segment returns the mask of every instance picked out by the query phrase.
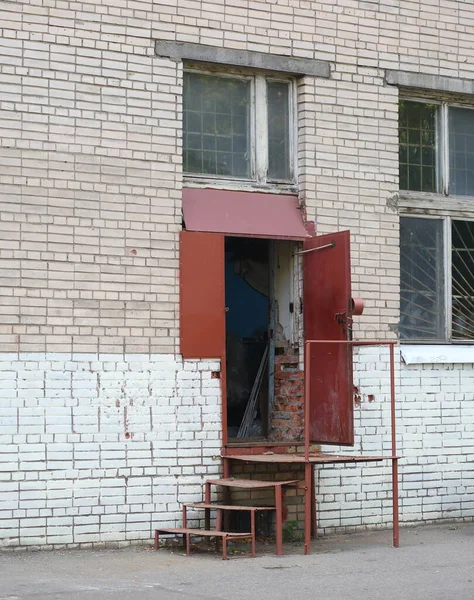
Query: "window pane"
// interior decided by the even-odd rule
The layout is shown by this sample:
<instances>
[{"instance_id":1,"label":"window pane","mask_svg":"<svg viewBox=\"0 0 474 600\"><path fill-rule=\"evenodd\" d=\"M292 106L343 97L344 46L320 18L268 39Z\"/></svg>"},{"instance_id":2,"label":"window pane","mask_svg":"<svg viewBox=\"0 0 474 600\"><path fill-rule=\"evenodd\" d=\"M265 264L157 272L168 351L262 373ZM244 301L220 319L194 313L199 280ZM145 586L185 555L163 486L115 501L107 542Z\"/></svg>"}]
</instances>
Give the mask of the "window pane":
<instances>
[{"instance_id":1,"label":"window pane","mask_svg":"<svg viewBox=\"0 0 474 600\"><path fill-rule=\"evenodd\" d=\"M474 340L474 222L452 220L452 334L453 340Z\"/></svg>"},{"instance_id":2,"label":"window pane","mask_svg":"<svg viewBox=\"0 0 474 600\"><path fill-rule=\"evenodd\" d=\"M250 142L250 81L191 73L184 73L183 155L184 172L245 178L251 177Z\"/></svg>"},{"instance_id":3,"label":"window pane","mask_svg":"<svg viewBox=\"0 0 474 600\"><path fill-rule=\"evenodd\" d=\"M401 302L400 338L407 340L445 340L444 313L443 240L443 224L441 220L417 218L401 218L400 225L400 240Z\"/></svg>"},{"instance_id":4,"label":"window pane","mask_svg":"<svg viewBox=\"0 0 474 600\"><path fill-rule=\"evenodd\" d=\"M269 179L286 180L290 179L290 151L289 128L289 93L290 87L288 83L282 82L267 82L268 125L268 152L269 156L268 175Z\"/></svg>"},{"instance_id":5,"label":"window pane","mask_svg":"<svg viewBox=\"0 0 474 600\"><path fill-rule=\"evenodd\" d=\"M449 150L450 172L450 193L456 195L474 195L474 110L459 108L449 108Z\"/></svg>"},{"instance_id":6,"label":"window pane","mask_svg":"<svg viewBox=\"0 0 474 600\"><path fill-rule=\"evenodd\" d=\"M400 189L428 192L436 192L436 129L437 105L402 100L400 104L399 117L399 165Z\"/></svg>"}]
</instances>

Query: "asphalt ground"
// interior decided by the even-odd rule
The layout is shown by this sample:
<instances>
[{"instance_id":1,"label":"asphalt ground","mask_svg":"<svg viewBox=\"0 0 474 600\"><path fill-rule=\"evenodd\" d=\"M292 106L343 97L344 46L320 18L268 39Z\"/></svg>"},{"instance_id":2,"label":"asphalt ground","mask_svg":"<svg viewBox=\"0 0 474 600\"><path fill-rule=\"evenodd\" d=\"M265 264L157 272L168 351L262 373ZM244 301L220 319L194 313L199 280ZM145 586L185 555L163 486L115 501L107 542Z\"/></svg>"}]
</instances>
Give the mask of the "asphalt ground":
<instances>
[{"instance_id":1,"label":"asphalt ground","mask_svg":"<svg viewBox=\"0 0 474 600\"><path fill-rule=\"evenodd\" d=\"M285 556L275 557L273 545L260 545L258 558L248 558L244 548L237 549L228 561L223 561L204 544L194 548L190 559L183 555L180 548L153 550L148 547L129 547L119 550L9 551L0 552L0 600L185 600L254 600L474 600L474 523L405 528L401 529L401 546L397 549L391 548L391 531L381 531L323 537L314 542L311 555L303 556L301 544L285 544Z\"/></svg>"}]
</instances>

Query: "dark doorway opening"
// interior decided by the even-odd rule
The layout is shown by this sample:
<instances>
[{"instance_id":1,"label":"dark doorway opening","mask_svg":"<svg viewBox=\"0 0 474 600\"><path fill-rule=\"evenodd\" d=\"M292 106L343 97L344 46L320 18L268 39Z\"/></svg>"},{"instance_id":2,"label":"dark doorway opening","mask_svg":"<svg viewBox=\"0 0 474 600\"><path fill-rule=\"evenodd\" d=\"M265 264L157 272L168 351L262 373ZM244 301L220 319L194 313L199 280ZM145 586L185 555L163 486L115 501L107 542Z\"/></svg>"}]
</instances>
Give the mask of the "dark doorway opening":
<instances>
[{"instance_id":1,"label":"dark doorway opening","mask_svg":"<svg viewBox=\"0 0 474 600\"><path fill-rule=\"evenodd\" d=\"M272 277L271 272L271 240L262 239L229 237L225 241L225 285L226 311L226 347L227 413L228 437L231 441L266 438L268 434L269 410L269 383L270 325Z\"/></svg>"}]
</instances>

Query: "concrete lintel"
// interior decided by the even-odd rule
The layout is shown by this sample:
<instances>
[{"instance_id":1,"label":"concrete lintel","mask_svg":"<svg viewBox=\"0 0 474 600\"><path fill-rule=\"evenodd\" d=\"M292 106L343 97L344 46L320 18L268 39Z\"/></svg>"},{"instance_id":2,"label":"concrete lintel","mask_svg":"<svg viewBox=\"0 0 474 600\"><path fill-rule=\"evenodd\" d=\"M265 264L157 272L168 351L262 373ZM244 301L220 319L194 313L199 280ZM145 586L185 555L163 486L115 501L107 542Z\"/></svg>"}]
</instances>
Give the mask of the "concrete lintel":
<instances>
[{"instance_id":1,"label":"concrete lintel","mask_svg":"<svg viewBox=\"0 0 474 600\"><path fill-rule=\"evenodd\" d=\"M436 91L457 93L474 94L474 80L420 73L391 70L387 70L385 74L386 83L397 86L432 90Z\"/></svg>"},{"instance_id":2,"label":"concrete lintel","mask_svg":"<svg viewBox=\"0 0 474 600\"><path fill-rule=\"evenodd\" d=\"M186 42L173 42L156 40L155 45L155 55L166 57L176 60L185 60L259 69L296 75L303 75L326 78L330 78L330 62L298 57L292 57L253 51L231 49Z\"/></svg>"}]
</instances>

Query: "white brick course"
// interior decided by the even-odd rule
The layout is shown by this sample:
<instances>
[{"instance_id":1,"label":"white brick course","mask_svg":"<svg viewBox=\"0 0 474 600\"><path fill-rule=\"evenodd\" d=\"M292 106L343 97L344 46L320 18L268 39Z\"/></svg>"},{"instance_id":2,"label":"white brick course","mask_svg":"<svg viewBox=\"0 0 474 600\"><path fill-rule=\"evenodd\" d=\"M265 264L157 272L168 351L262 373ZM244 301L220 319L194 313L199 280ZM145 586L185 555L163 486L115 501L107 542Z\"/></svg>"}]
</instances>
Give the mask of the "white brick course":
<instances>
[{"instance_id":1,"label":"white brick course","mask_svg":"<svg viewBox=\"0 0 474 600\"><path fill-rule=\"evenodd\" d=\"M219 371L220 365L214 361L178 361L171 355L151 355L78 357L78 363L61 354L31 354L27 356L4 355L0 367L0 382L14 380L18 386L9 388L2 396L0 442L0 539L3 546L48 544L52 545L150 540L154 524L176 525L181 519L180 502L200 497L201 484L205 478L215 476L220 470L220 379L211 379L211 371ZM196 393L187 407L177 402L182 379L193 384ZM21 396L24 382L37 393L30 399ZM74 386L74 381L83 382L79 388Z\"/></svg>"},{"instance_id":2,"label":"white brick course","mask_svg":"<svg viewBox=\"0 0 474 600\"><path fill-rule=\"evenodd\" d=\"M397 360L396 391L397 454L402 458L399 463L400 517L402 523L428 522L433 520L470 519L474 518L474 426L472 416L474 412L474 395L471 381L474 373L474 365L405 365ZM350 529L358 527L381 527L389 525L392 519L391 462L338 467L326 466L320 469L317 485L319 524L326 532L341 528ZM388 360L388 350L362 348L357 350L354 381L359 390L361 404L355 407L356 423L356 440L354 448L339 448L342 452L369 455L390 455L390 398ZM325 447L326 451L334 451L335 447Z\"/></svg>"}]
</instances>

